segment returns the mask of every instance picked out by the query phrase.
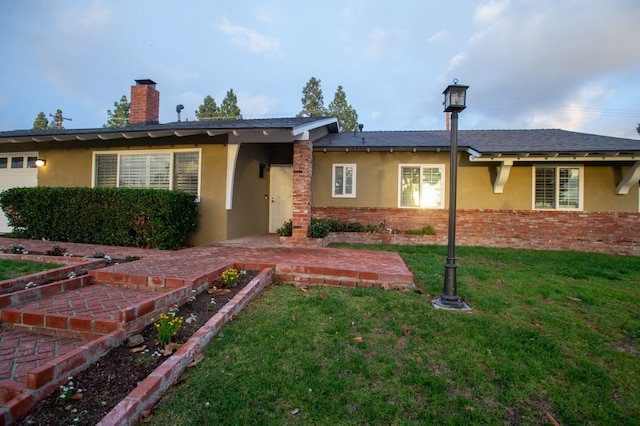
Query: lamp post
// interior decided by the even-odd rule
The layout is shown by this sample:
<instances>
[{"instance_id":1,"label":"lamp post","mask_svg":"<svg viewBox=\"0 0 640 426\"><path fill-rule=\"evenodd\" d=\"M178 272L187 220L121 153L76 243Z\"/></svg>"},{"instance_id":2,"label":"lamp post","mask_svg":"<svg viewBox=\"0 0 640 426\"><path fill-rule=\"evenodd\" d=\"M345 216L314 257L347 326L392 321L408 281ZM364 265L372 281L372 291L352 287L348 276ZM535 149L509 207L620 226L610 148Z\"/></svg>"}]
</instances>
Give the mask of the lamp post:
<instances>
[{"instance_id":1,"label":"lamp post","mask_svg":"<svg viewBox=\"0 0 640 426\"><path fill-rule=\"evenodd\" d=\"M443 93L445 95L444 104L444 111L451 113L450 175L449 219L448 228L448 244L447 261L445 265L445 271L443 292L440 298L433 300L432 303L435 308L455 310L470 310L469 306L460 299L457 293L457 286L455 248L456 216L457 184L457 162L458 157L457 148L458 114L466 108L466 91L469 86L459 85L457 79L454 79L454 84L447 87Z\"/></svg>"}]
</instances>

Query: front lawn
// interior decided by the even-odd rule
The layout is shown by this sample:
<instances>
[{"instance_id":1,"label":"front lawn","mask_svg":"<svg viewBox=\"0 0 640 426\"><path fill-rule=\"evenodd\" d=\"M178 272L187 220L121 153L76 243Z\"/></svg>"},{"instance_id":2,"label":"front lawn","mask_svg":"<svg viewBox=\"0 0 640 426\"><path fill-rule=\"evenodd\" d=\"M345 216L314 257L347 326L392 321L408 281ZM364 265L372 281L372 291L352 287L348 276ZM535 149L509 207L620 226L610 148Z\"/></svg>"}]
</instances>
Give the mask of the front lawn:
<instances>
[{"instance_id":1,"label":"front lawn","mask_svg":"<svg viewBox=\"0 0 640 426\"><path fill-rule=\"evenodd\" d=\"M438 246L366 246L374 249L398 251L412 270L420 292L393 292L380 290L313 287L305 291L286 285L270 286L230 324L226 325L205 352L205 360L187 372L162 400L149 423L158 425L249 424L452 424L551 424L554 418L561 424L640 424L640 258L578 253L458 247L458 292L473 309L471 313L434 310L429 302L442 292L446 248Z\"/></svg>"},{"instance_id":2,"label":"front lawn","mask_svg":"<svg viewBox=\"0 0 640 426\"><path fill-rule=\"evenodd\" d=\"M41 272L45 270L53 269L62 266L62 264L50 263L35 262L20 260L0 259L0 281L16 278L25 275Z\"/></svg>"}]
</instances>

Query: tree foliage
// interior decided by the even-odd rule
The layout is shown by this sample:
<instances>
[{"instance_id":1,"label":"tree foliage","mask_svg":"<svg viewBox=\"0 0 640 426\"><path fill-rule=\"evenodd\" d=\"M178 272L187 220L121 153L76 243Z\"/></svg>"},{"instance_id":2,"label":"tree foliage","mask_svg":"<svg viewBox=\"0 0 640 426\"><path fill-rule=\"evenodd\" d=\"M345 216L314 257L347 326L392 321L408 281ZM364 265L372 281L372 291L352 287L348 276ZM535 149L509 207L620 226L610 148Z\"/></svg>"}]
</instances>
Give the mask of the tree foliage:
<instances>
[{"instance_id":1,"label":"tree foliage","mask_svg":"<svg viewBox=\"0 0 640 426\"><path fill-rule=\"evenodd\" d=\"M326 115L326 113L321 86L321 80L311 77L310 79L304 87L302 91L303 96L301 99L303 110L296 116L301 117L318 117Z\"/></svg>"},{"instance_id":2,"label":"tree foliage","mask_svg":"<svg viewBox=\"0 0 640 426\"><path fill-rule=\"evenodd\" d=\"M241 111L237 104L237 97L231 88L226 94L226 96L219 108L213 97L209 96L209 95L205 97L203 103L195 113L197 119L201 121L220 119L242 119Z\"/></svg>"},{"instance_id":3,"label":"tree foliage","mask_svg":"<svg viewBox=\"0 0 640 426\"><path fill-rule=\"evenodd\" d=\"M201 121L212 120L218 117L219 111L218 107L213 97L208 95L204 99L203 104L199 106L198 110L195 111L196 118Z\"/></svg>"},{"instance_id":4,"label":"tree foliage","mask_svg":"<svg viewBox=\"0 0 640 426\"><path fill-rule=\"evenodd\" d=\"M113 111L109 109L107 112L108 116L108 122L102 127L107 128L114 128L125 127L130 124L130 103L125 95L123 95L119 102L114 102L114 109Z\"/></svg>"},{"instance_id":5,"label":"tree foliage","mask_svg":"<svg viewBox=\"0 0 640 426\"><path fill-rule=\"evenodd\" d=\"M46 130L48 127L49 122L44 112L40 112L37 116L33 124L32 130Z\"/></svg>"},{"instance_id":6,"label":"tree foliage","mask_svg":"<svg viewBox=\"0 0 640 426\"><path fill-rule=\"evenodd\" d=\"M303 109L297 116L302 117L337 116L341 131L356 131L358 128L358 116L356 110L347 102L345 93L341 84L337 89L333 101L329 104L328 108L324 108L324 103L320 80L312 76L303 89L303 96L301 100Z\"/></svg>"},{"instance_id":7,"label":"tree foliage","mask_svg":"<svg viewBox=\"0 0 640 426\"><path fill-rule=\"evenodd\" d=\"M333 100L330 104L327 111L329 115L336 116L338 119L339 126L341 131L346 132L354 131L358 130L358 115L354 108L347 102L345 93L341 85L338 87Z\"/></svg>"},{"instance_id":8,"label":"tree foliage","mask_svg":"<svg viewBox=\"0 0 640 426\"><path fill-rule=\"evenodd\" d=\"M237 97L231 88L227 93L225 98L222 103L220 107L220 117L224 119L242 119L241 111L237 104Z\"/></svg>"}]
</instances>

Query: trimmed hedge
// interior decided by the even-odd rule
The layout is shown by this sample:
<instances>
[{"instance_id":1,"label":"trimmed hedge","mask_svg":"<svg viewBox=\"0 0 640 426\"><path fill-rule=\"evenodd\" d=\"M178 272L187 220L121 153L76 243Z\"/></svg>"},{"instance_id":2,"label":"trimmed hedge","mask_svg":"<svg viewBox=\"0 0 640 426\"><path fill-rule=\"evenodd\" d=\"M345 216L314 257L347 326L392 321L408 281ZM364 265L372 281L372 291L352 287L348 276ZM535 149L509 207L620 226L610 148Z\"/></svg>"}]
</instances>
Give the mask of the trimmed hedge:
<instances>
[{"instance_id":1,"label":"trimmed hedge","mask_svg":"<svg viewBox=\"0 0 640 426\"><path fill-rule=\"evenodd\" d=\"M179 191L120 188L92 188L34 187L32 188L12 188L0 193L0 208L5 212L15 237L97 244L145 247L163 249L172 249L182 246L197 226L197 206L194 195Z\"/></svg>"}]
</instances>

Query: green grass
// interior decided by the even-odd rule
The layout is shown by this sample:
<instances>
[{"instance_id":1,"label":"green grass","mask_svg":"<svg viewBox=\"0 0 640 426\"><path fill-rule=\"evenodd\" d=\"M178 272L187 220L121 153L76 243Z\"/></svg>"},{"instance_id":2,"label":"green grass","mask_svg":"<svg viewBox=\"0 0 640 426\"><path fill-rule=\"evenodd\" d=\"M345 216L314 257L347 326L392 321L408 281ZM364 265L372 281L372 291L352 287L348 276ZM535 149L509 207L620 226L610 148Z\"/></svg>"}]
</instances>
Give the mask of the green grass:
<instances>
[{"instance_id":1,"label":"green grass","mask_svg":"<svg viewBox=\"0 0 640 426\"><path fill-rule=\"evenodd\" d=\"M19 277L25 275L36 273L51 269L57 268L63 266L62 264L50 263L35 262L19 260L0 259L0 281Z\"/></svg>"},{"instance_id":2,"label":"green grass","mask_svg":"<svg viewBox=\"0 0 640 426\"><path fill-rule=\"evenodd\" d=\"M434 310L429 302L442 292L446 248L437 246L366 246L371 249L398 251L411 269L422 293L316 287L306 293L289 286L270 286L231 323L225 326L206 351L204 361L186 372L183 380L169 391L154 412L152 425L250 424L453 424L548 424L547 412L562 424L625 425L640 424L640 258L568 252L553 252L459 247L458 252L458 292L473 309L471 313Z\"/></svg>"}]
</instances>

